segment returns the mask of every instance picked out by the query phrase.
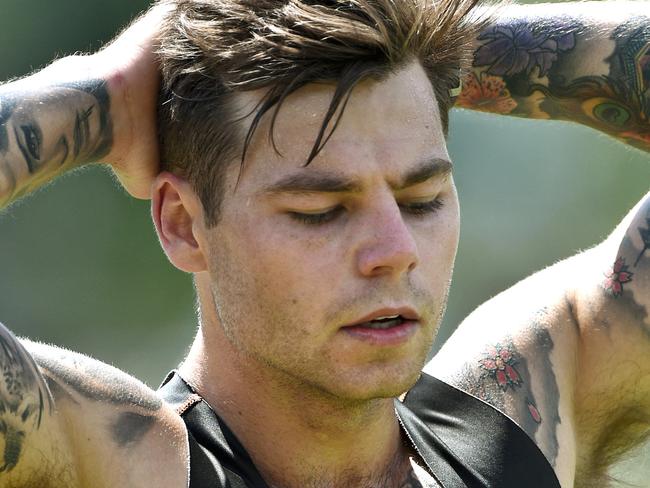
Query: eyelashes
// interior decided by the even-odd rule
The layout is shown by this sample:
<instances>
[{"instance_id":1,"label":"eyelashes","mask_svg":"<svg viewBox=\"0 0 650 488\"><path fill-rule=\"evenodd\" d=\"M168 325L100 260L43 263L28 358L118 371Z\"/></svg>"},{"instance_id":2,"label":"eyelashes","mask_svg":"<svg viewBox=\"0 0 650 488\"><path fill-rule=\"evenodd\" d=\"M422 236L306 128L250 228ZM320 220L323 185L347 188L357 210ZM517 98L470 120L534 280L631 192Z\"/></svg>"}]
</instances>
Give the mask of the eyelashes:
<instances>
[{"instance_id":1,"label":"eyelashes","mask_svg":"<svg viewBox=\"0 0 650 488\"><path fill-rule=\"evenodd\" d=\"M311 214L295 212L289 212L289 216L293 219L301 223L308 225L321 225L332 221L340 215L344 210L344 208L339 206L332 209L326 212L320 213Z\"/></svg>"},{"instance_id":2,"label":"eyelashes","mask_svg":"<svg viewBox=\"0 0 650 488\"><path fill-rule=\"evenodd\" d=\"M21 130L23 134L25 145L31 156L35 159L40 160L41 137L34 127L30 125L22 125Z\"/></svg>"},{"instance_id":3,"label":"eyelashes","mask_svg":"<svg viewBox=\"0 0 650 488\"><path fill-rule=\"evenodd\" d=\"M26 124L14 128L14 131L18 147L21 152L26 163L30 174L36 171L41 158L42 134L40 128L35 124Z\"/></svg>"},{"instance_id":4,"label":"eyelashes","mask_svg":"<svg viewBox=\"0 0 650 488\"><path fill-rule=\"evenodd\" d=\"M345 211L345 207L337 206L330 210L320 213L311 213L289 212L288 215L294 220L302 224L315 226L322 225L333 221ZM404 213L420 218L433 214L439 210L444 206L444 202L439 197L429 201L413 203L406 205L399 205Z\"/></svg>"},{"instance_id":5,"label":"eyelashes","mask_svg":"<svg viewBox=\"0 0 650 488\"><path fill-rule=\"evenodd\" d=\"M439 198L435 198L435 199L425 202L414 203L406 206L401 207L408 213L414 215L424 215L429 213L433 213L443 207L443 201Z\"/></svg>"}]
</instances>

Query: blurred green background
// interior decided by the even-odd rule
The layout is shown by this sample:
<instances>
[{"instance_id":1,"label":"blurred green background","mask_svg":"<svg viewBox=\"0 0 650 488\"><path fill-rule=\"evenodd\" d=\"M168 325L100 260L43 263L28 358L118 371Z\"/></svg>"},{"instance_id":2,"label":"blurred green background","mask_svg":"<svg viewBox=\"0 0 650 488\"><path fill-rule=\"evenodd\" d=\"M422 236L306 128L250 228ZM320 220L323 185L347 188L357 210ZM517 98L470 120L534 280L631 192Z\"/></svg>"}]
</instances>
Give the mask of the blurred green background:
<instances>
[{"instance_id":1,"label":"blurred green background","mask_svg":"<svg viewBox=\"0 0 650 488\"><path fill-rule=\"evenodd\" d=\"M193 337L197 324L191 278L172 267L161 252L150 220L148 203L129 198L103 167L93 166L67 176L0 214L0 320L17 334L84 352L129 372L154 387L181 360ZM650 187L650 156L583 127L562 123L527 121L453 110L449 147L456 166L455 176L460 195L462 215L461 240L447 315L436 348L440 346L461 320L479 304L534 271L601 241ZM141 0L0 0L0 80L20 76L66 54L97 49L149 3ZM630 482L646 487L650 476L650 453L620 468Z\"/></svg>"}]
</instances>

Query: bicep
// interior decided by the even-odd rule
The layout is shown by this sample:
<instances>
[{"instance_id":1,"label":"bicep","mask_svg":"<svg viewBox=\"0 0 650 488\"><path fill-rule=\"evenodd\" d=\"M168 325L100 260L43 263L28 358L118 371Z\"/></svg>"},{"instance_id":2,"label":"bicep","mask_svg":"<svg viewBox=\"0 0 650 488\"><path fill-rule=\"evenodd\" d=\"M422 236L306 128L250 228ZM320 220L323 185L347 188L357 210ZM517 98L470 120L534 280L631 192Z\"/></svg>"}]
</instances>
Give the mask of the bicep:
<instances>
[{"instance_id":1,"label":"bicep","mask_svg":"<svg viewBox=\"0 0 650 488\"><path fill-rule=\"evenodd\" d=\"M650 435L650 335L650 193L629 214L605 242L594 248L529 277L481 306L465 320L427 367L427 372L486 401L513 419L531 436L554 467L561 481L572 487L573 479L588 486L598 485L611 465Z\"/></svg>"},{"instance_id":2,"label":"bicep","mask_svg":"<svg viewBox=\"0 0 650 488\"><path fill-rule=\"evenodd\" d=\"M465 320L424 370L429 373L485 401L515 421L536 443L556 472L562 484L569 483L573 476L572 461L575 457L572 439L572 391L575 375L574 351L577 346L578 332L571 307L557 284L556 276L569 266L568 261L556 265L525 280L482 305Z\"/></svg>"},{"instance_id":3,"label":"bicep","mask_svg":"<svg viewBox=\"0 0 650 488\"><path fill-rule=\"evenodd\" d=\"M56 474L71 487L73 480L69 479L70 452L60 417L45 379L31 355L7 328L0 323L0 486L48 486L43 480Z\"/></svg>"}]
</instances>

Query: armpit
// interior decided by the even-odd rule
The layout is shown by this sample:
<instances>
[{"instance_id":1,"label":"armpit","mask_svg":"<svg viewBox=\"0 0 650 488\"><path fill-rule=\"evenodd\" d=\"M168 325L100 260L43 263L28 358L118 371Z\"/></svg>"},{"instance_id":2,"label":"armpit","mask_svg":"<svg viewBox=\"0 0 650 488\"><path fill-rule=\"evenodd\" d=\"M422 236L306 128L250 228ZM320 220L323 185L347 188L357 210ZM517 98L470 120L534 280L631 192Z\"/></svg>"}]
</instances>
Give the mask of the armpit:
<instances>
[{"instance_id":1,"label":"armpit","mask_svg":"<svg viewBox=\"0 0 650 488\"><path fill-rule=\"evenodd\" d=\"M606 478L608 467L620 460L635 447L645 442L650 436L650 320L650 192L630 212L606 241L588 253L583 262L583 280L575 293L576 309L580 324L581 347L578 354L579 374L576 390L576 433L582 448L577 470L593 482Z\"/></svg>"}]
</instances>

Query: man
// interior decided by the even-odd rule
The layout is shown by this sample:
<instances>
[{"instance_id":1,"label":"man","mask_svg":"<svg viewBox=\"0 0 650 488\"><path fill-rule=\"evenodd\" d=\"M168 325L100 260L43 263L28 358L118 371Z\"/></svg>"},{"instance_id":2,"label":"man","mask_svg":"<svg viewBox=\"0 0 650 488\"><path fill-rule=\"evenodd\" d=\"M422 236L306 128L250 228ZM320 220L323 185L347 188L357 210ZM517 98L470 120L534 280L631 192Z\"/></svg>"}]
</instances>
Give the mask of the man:
<instances>
[{"instance_id":1,"label":"man","mask_svg":"<svg viewBox=\"0 0 650 488\"><path fill-rule=\"evenodd\" d=\"M443 311L457 240L457 204L444 139L446 110L456 88L460 53L470 31L461 20L471 4L445 3L425 14L406 3L372 2L357 10L348 2L337 11L296 3L274 10L275 2L253 4L176 2L164 18L160 49L164 81L161 99L162 163L167 170L154 177L152 207L159 238L171 262L194 275L201 306L201 330L185 363L162 390L168 404L127 376L81 356L32 343L22 345L3 329L4 483L8 486L173 486L201 481L262 486L547 486L597 486L613 446L626 449L643 438L648 428L648 262L648 198L641 202L603 245L534 276L484 306L469 318L425 371L481 398L517 421L529 437L498 411L424 374L402 404L392 401L415 383ZM3 87L2 198L9 201L65 167L100 158L110 162L134 194L145 197L155 170L152 145L155 77L145 61L155 12L96 58L66 59L31 79ZM592 18L574 6L577 23L548 22L542 31L532 29L535 14L504 20L505 26L485 30L460 104L478 103L502 112L577 118L642 146L647 137L647 28L619 10L620 19ZM120 69L106 67L107 56L133 51L133 43L144 48ZM342 68L322 53L319 65L310 65L312 51L340 55ZM611 354L624 355L630 361L611 373ZM73 109L68 123L52 98ZM529 50L511 40L532 37ZM601 74L604 52L612 68ZM551 287L561 275L567 288ZM210 119L217 102L221 118ZM498 428L480 430L482 421Z\"/></svg>"}]
</instances>

